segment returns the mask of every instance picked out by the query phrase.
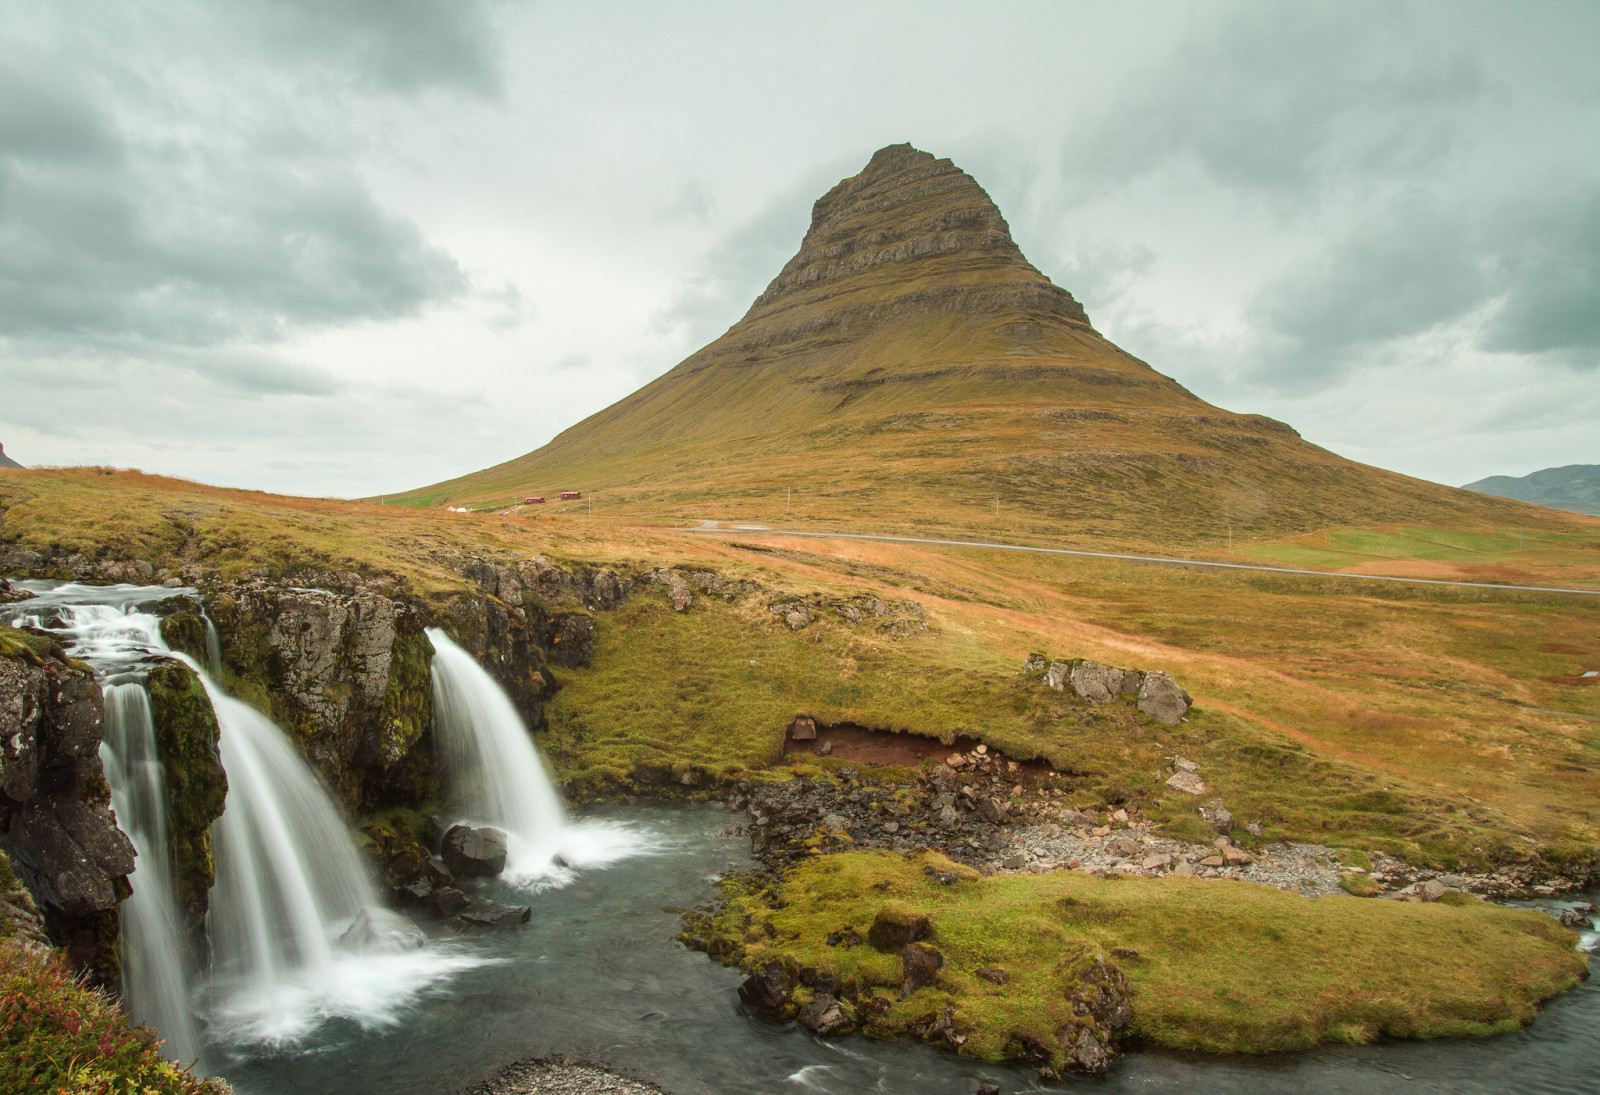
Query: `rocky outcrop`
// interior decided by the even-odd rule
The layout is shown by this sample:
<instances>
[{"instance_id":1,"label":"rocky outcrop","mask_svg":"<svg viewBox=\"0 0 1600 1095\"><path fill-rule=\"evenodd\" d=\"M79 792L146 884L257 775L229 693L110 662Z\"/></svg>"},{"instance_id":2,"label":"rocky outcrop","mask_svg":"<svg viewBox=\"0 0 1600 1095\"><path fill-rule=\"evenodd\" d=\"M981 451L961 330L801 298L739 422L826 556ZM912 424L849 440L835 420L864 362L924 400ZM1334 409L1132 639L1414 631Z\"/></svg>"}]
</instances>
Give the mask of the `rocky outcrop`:
<instances>
[{"instance_id":1,"label":"rocky outcrop","mask_svg":"<svg viewBox=\"0 0 1600 1095\"><path fill-rule=\"evenodd\" d=\"M1076 696L1090 704L1107 704L1129 696L1136 696L1135 704L1138 710L1156 720L1174 726L1181 722L1192 704L1192 697L1168 674L1159 670L1144 672L1107 665L1083 659L1052 663L1043 654L1031 653L1024 662L1024 673L1031 675L1041 675L1045 686L1057 691L1065 691L1069 685Z\"/></svg>"},{"instance_id":2,"label":"rocky outcrop","mask_svg":"<svg viewBox=\"0 0 1600 1095\"><path fill-rule=\"evenodd\" d=\"M65 950L70 961L102 985L115 986L120 976L116 948L119 902L131 892L127 877L134 869L134 846L116 826L99 755L104 719L100 691L89 668L66 658L59 645L42 633L9 629L0 639L0 835L16 875L32 893L51 941Z\"/></svg>"},{"instance_id":3,"label":"rocky outcrop","mask_svg":"<svg viewBox=\"0 0 1600 1095\"><path fill-rule=\"evenodd\" d=\"M1070 678L1073 690L1081 698L1089 702L1102 704L1107 703L1123 695L1134 695L1139 692L1144 675L1136 671L1123 669L1090 661L1082 661L1075 664L1071 671Z\"/></svg>"},{"instance_id":4,"label":"rocky outcrop","mask_svg":"<svg viewBox=\"0 0 1600 1095\"><path fill-rule=\"evenodd\" d=\"M494 876L500 874L506 865L507 855L506 833L491 827L474 827L463 823L454 826L445 834L442 845L442 855L446 868L456 876Z\"/></svg>"},{"instance_id":5,"label":"rocky outcrop","mask_svg":"<svg viewBox=\"0 0 1600 1095\"><path fill-rule=\"evenodd\" d=\"M220 758L218 724L208 695L195 672L179 661L168 661L154 668L146 680L157 750L166 771L168 820L173 864L173 890L188 930L195 935L202 930L215 877L210 825L223 813L228 783Z\"/></svg>"},{"instance_id":6,"label":"rocky outcrop","mask_svg":"<svg viewBox=\"0 0 1600 1095\"><path fill-rule=\"evenodd\" d=\"M1137 707L1140 711L1166 725L1175 726L1181 722L1192 704L1192 698L1167 673L1158 670L1145 673L1138 691Z\"/></svg>"}]
</instances>

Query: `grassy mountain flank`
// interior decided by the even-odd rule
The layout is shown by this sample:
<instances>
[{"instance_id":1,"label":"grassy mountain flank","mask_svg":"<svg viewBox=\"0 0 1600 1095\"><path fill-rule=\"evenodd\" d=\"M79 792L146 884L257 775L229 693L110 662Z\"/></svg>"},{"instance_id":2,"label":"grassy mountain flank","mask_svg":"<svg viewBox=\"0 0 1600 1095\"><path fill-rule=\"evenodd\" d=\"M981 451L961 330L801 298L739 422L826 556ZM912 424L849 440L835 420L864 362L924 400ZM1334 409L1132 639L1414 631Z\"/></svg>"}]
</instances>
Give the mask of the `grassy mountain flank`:
<instances>
[{"instance_id":1,"label":"grassy mountain flank","mask_svg":"<svg viewBox=\"0 0 1600 1095\"><path fill-rule=\"evenodd\" d=\"M571 487L601 492L600 511L613 515L767 520L785 516L812 526L967 531L1134 545L1211 546L1235 534L1265 538L1341 525L1406 521L1436 525L1547 524L1560 519L1489 498L1357 464L1306 442L1285 423L1215 408L1102 337L1071 294L1053 285L1021 254L1001 213L976 181L949 162L901 144L880 150L859 174L842 181L819 200L799 251L730 331L639 391L569 429L541 449L495 467L395 498L415 505L488 505Z\"/></svg>"},{"instance_id":2,"label":"grassy mountain flank","mask_svg":"<svg viewBox=\"0 0 1600 1095\"><path fill-rule=\"evenodd\" d=\"M1465 489L1585 514L1600 514L1600 465L1576 464L1543 469L1520 477L1497 475L1464 485Z\"/></svg>"}]
</instances>

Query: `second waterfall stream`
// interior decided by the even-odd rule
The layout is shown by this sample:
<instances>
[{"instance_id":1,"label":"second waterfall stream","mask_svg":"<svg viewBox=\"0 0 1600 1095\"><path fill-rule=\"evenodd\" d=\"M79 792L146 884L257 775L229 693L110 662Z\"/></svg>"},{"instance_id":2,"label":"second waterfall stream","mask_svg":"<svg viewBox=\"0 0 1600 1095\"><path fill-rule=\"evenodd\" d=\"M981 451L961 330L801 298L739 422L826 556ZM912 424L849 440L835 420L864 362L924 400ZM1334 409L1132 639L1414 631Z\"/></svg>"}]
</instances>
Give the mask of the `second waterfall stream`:
<instances>
[{"instance_id":1,"label":"second waterfall stream","mask_svg":"<svg viewBox=\"0 0 1600 1095\"><path fill-rule=\"evenodd\" d=\"M444 759L456 809L465 821L496 827L507 834L507 882L538 888L568 881L572 868L599 867L651 849L650 839L630 827L608 822L570 822L522 719L508 696L478 662L437 627L426 630L435 652L432 664L436 741Z\"/></svg>"}]
</instances>

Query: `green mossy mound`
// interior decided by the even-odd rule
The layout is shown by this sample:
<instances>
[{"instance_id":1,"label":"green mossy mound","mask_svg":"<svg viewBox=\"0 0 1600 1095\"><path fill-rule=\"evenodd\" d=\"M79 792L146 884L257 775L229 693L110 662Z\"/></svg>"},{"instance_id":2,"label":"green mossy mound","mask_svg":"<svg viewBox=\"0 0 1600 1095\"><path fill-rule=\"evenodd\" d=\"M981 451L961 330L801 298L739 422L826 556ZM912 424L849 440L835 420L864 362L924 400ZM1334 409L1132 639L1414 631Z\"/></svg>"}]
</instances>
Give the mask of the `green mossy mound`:
<instances>
[{"instance_id":1,"label":"green mossy mound","mask_svg":"<svg viewBox=\"0 0 1600 1095\"><path fill-rule=\"evenodd\" d=\"M208 893L215 879L210 826L223 812L228 785L218 752L219 729L210 700L196 673L181 662L169 661L152 670L147 682L158 752L166 768L169 818L174 870L174 888L189 931L200 930L208 905Z\"/></svg>"},{"instance_id":2,"label":"green mossy mound","mask_svg":"<svg viewBox=\"0 0 1600 1095\"><path fill-rule=\"evenodd\" d=\"M1074 1022L1071 990L1084 962L1110 954L1132 989L1131 1037L1172 1048L1226 1052L1294 1051L1329 1042L1364 1043L1380 1038L1482 1035L1515 1029L1533 1019L1539 1002L1575 985L1587 974L1587 958L1573 949L1577 936L1541 912L1500 907L1472 899L1427 904L1335 898L1311 899L1248 883L1179 879L1106 879L1075 872L937 881L923 869L952 870L944 857L858 852L818 857L769 887L729 885L726 904L710 919L689 923L684 939L750 971L779 963L805 981L837 979L846 994L873 1003L868 1033L930 1035L944 1014L962 1053L986 1060L1039 1060L1042 1050L1059 1066L1061 1033ZM886 907L901 921L917 913L929 918L929 940L947 962L934 984L899 999L899 959L865 942ZM792 1004L804 1008L808 990L799 988Z\"/></svg>"}]
</instances>

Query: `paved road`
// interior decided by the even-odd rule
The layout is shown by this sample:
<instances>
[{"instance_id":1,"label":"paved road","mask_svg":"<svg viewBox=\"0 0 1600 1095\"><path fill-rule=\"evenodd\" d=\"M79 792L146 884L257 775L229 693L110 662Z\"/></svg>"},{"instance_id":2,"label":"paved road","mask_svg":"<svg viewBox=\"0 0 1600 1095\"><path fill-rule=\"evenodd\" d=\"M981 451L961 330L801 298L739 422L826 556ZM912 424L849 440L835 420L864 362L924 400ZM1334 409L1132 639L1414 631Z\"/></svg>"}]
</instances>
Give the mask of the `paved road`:
<instances>
[{"instance_id":1,"label":"paved road","mask_svg":"<svg viewBox=\"0 0 1600 1095\"><path fill-rule=\"evenodd\" d=\"M717 522L703 521L699 526L684 531L695 533L776 535L925 544L1088 557L1167 565L1250 571L1364 581L1600 596L1600 589L1566 588L1345 573L1263 565L1173 558L1003 543L936 539L878 534L861 534L801 531L782 529L759 530L738 527L720 528Z\"/></svg>"}]
</instances>

